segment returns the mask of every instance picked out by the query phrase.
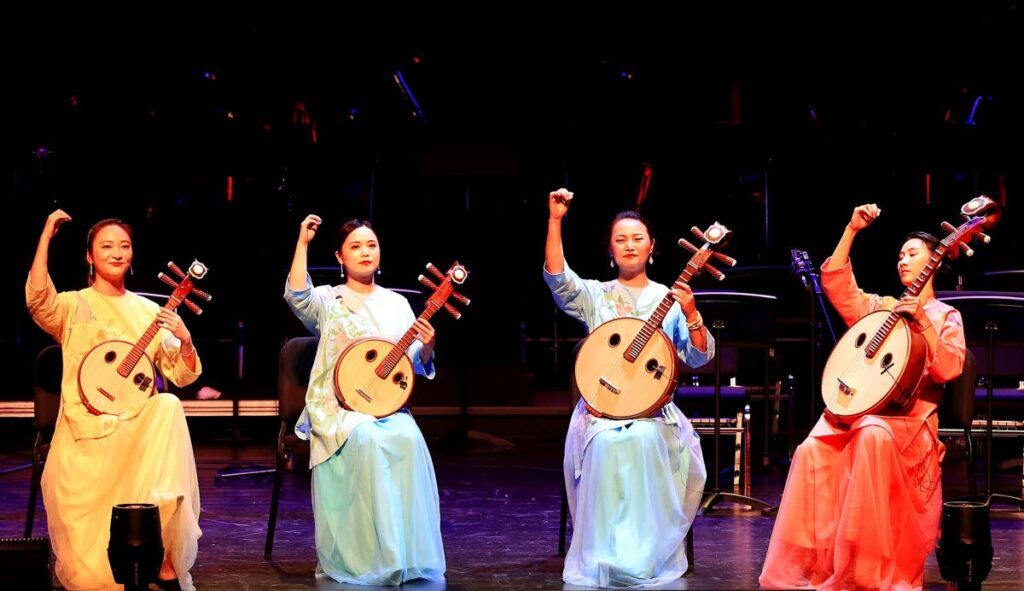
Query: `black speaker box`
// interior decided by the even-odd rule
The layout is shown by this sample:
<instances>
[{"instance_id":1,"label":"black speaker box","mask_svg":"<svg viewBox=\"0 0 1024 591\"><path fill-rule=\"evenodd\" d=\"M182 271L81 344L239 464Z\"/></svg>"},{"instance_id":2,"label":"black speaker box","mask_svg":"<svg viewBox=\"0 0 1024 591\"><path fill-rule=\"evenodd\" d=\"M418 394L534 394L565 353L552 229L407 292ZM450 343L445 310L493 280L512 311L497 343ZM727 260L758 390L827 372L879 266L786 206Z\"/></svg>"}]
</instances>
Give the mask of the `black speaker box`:
<instances>
[{"instance_id":1,"label":"black speaker box","mask_svg":"<svg viewBox=\"0 0 1024 591\"><path fill-rule=\"evenodd\" d=\"M0 538L0 589L48 590L52 589L50 563L50 544L48 538L37 538Z\"/></svg>"}]
</instances>

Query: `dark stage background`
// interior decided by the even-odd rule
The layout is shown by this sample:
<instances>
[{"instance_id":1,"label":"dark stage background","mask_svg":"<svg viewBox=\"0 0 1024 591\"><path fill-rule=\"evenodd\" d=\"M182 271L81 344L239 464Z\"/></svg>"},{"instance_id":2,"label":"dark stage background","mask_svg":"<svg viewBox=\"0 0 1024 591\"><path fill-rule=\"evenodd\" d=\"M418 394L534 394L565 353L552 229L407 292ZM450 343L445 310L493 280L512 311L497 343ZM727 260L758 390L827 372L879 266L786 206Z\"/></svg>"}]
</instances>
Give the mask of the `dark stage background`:
<instances>
[{"instance_id":1,"label":"dark stage background","mask_svg":"<svg viewBox=\"0 0 1024 591\"><path fill-rule=\"evenodd\" d=\"M285 338L303 333L280 298L300 219L318 212L329 229L354 216L373 218L382 244L382 285L412 289L424 262L446 267L457 257L472 273L463 291L474 300L461 321L437 317L440 384L421 392L416 404L453 404L455 396L443 380L459 374L463 403L530 406L535 392L563 389L572 342L562 345L557 363L550 338L581 337L583 327L556 312L541 278L547 191L566 185L578 196L565 225L567 258L584 277L612 278L602 237L612 214L635 206L645 166L654 173L642 211L655 222L659 245L651 275L670 283L688 258L674 241L717 220L736 231L728 252L745 265L719 286L780 296L771 377L796 374L798 397L808 393L808 295L788 269L791 247L807 250L817 265L825 260L855 204L877 202L884 216L858 240L853 257L861 284L872 291L899 294L895 257L906 232L955 220L960 204L983 192L1005 205L1005 218L973 259L957 262L938 288L951 289L959 276L965 289L1022 289L1020 281L983 273L1021 268L1022 226L1015 213L1022 196L1022 15L1015 1L923 7L897 14L882 5L848 5L827 13L726 6L715 9L629 7L586 15L494 7L495 13L356 15L328 19L325 8L300 7L225 15L182 11L172 14L7 15L0 106L0 196L5 204L3 242L12 262L3 282L0 354L8 368L2 398L29 399L31 358L48 340L24 312L23 284L45 216L58 206L74 216L51 247L51 272L59 290L85 286L84 233L94 221L113 214L136 226L136 251L131 290L167 293L154 276L172 258L181 265L199 257L212 269L203 287L216 297L200 319L184 314L208 366L201 385L231 389L236 337L245 340L244 397L275 397L277 351ZM323 231L310 250L319 283L337 280L332 231ZM763 370L758 352L738 364L741 382L760 383ZM718 287L702 276L694 288Z\"/></svg>"}]
</instances>

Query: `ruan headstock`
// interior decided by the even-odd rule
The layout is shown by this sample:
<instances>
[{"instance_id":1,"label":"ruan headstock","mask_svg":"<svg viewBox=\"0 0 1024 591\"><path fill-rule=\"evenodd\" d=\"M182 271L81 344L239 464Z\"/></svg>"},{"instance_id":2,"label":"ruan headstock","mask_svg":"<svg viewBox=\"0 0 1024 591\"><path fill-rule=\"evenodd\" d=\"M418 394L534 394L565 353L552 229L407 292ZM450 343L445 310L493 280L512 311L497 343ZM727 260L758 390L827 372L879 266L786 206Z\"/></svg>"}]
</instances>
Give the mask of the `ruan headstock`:
<instances>
[{"instance_id":1,"label":"ruan headstock","mask_svg":"<svg viewBox=\"0 0 1024 591\"><path fill-rule=\"evenodd\" d=\"M984 243L989 243L992 239L983 232L995 225L1001 217L1001 209L997 203L985 195L980 195L961 206L961 217L966 221L957 228L947 222L942 222L941 228L950 234L941 242L946 249L945 255L953 261L962 253L966 256L973 256L973 250L966 244L976 236Z\"/></svg>"},{"instance_id":2,"label":"ruan headstock","mask_svg":"<svg viewBox=\"0 0 1024 591\"><path fill-rule=\"evenodd\" d=\"M187 298L190 292L207 302L211 300L213 296L193 286L194 281L203 279L208 272L208 268L198 260L194 260L189 266L187 274L183 271L172 261L168 263L168 268L179 278L180 283L162 272L158 274L158 279L176 289L170 296L170 302L182 303L197 315L202 314L202 309Z\"/></svg>"},{"instance_id":3,"label":"ruan headstock","mask_svg":"<svg viewBox=\"0 0 1024 591\"><path fill-rule=\"evenodd\" d=\"M709 263L712 258L722 262L729 266L736 266L737 260L722 253L717 250L725 247L732 236L732 231L716 221L703 232L695 226L690 229L693 235L705 243L699 248L685 239L679 239L678 244L693 254L684 274L688 272L690 276L698 274L701 270L705 270L718 280L723 280L725 276L722 272Z\"/></svg>"},{"instance_id":4,"label":"ruan headstock","mask_svg":"<svg viewBox=\"0 0 1024 591\"><path fill-rule=\"evenodd\" d=\"M454 290L453 284L462 285L470 274L467 269L456 261L444 275L431 262L426 265L427 270L441 283L437 285L430 279L422 275L418 277L419 282L435 292L426 302L426 306L436 309L443 308L457 320L461 317L461 313L453 306L446 301L450 297L454 299L463 305L469 305L470 300Z\"/></svg>"}]
</instances>

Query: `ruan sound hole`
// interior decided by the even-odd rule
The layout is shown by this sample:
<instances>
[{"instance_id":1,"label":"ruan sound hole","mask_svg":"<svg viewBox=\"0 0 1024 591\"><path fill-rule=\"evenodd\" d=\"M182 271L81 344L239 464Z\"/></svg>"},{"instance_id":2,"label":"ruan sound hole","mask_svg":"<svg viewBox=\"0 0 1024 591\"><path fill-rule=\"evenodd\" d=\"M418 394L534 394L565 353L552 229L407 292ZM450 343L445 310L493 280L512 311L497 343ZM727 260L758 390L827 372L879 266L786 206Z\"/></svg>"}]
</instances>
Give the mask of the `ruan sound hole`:
<instances>
[{"instance_id":1,"label":"ruan sound hole","mask_svg":"<svg viewBox=\"0 0 1024 591\"><path fill-rule=\"evenodd\" d=\"M377 357L377 351L375 350L370 350L365 353L365 358L367 362L373 362Z\"/></svg>"},{"instance_id":2,"label":"ruan sound hole","mask_svg":"<svg viewBox=\"0 0 1024 591\"><path fill-rule=\"evenodd\" d=\"M860 348L864 344L867 335L863 333L861 333L858 337L856 341L855 346L856 348Z\"/></svg>"},{"instance_id":3,"label":"ruan sound hole","mask_svg":"<svg viewBox=\"0 0 1024 591\"><path fill-rule=\"evenodd\" d=\"M136 375L135 373L133 380L136 385L138 385L142 383L146 376L142 373L137 373Z\"/></svg>"},{"instance_id":4,"label":"ruan sound hole","mask_svg":"<svg viewBox=\"0 0 1024 591\"><path fill-rule=\"evenodd\" d=\"M392 377L392 381L396 384L398 384L404 381L404 375L402 372L398 372Z\"/></svg>"},{"instance_id":5,"label":"ruan sound hole","mask_svg":"<svg viewBox=\"0 0 1024 591\"><path fill-rule=\"evenodd\" d=\"M887 367L892 365L893 355L892 353L886 353L883 357L882 361L882 365L883 367Z\"/></svg>"},{"instance_id":6,"label":"ruan sound hole","mask_svg":"<svg viewBox=\"0 0 1024 591\"><path fill-rule=\"evenodd\" d=\"M621 341L621 336L616 333L611 335L608 342L610 347L614 348L618 346Z\"/></svg>"},{"instance_id":7,"label":"ruan sound hole","mask_svg":"<svg viewBox=\"0 0 1024 591\"><path fill-rule=\"evenodd\" d=\"M104 356L104 360L107 364L112 363L116 360L117 356L117 355L115 351L108 351Z\"/></svg>"},{"instance_id":8,"label":"ruan sound hole","mask_svg":"<svg viewBox=\"0 0 1024 591\"><path fill-rule=\"evenodd\" d=\"M646 363L645 367L648 372L653 373L658 369L659 365L658 361L655 359L651 359Z\"/></svg>"}]
</instances>

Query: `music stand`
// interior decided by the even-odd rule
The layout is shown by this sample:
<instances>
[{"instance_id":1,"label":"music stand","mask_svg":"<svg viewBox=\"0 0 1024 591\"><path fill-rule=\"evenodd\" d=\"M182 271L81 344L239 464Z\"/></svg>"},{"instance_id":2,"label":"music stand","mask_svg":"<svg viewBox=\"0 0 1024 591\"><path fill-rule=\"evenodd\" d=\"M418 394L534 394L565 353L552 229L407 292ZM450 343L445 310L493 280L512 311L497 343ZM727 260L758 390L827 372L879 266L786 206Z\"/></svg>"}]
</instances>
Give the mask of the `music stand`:
<instances>
[{"instance_id":1,"label":"music stand","mask_svg":"<svg viewBox=\"0 0 1024 591\"><path fill-rule=\"evenodd\" d=\"M727 329L725 318L731 319L730 335L736 343L759 346L770 346L774 337L777 297L764 294L727 291L695 291L695 299L702 316L710 320L707 325L712 327L717 350L722 350L722 331ZM727 502L764 510L773 507L769 502L735 493L723 492L720 487L720 478L721 378L721 356L716 354L714 361L715 366L714 407L714 431L713 486L711 491L705 490L701 511L704 515L719 503ZM766 417L770 410L770 397L766 388L764 396Z\"/></svg>"},{"instance_id":2,"label":"music stand","mask_svg":"<svg viewBox=\"0 0 1024 591\"><path fill-rule=\"evenodd\" d=\"M1003 291L1017 292L1024 291L1024 269L1007 269L1003 270L988 271L981 274L984 279L984 284L993 288Z\"/></svg>"},{"instance_id":3,"label":"music stand","mask_svg":"<svg viewBox=\"0 0 1024 591\"><path fill-rule=\"evenodd\" d=\"M232 403L232 446L235 453L243 441L240 428L240 395L245 383L244 363L245 353L245 322L240 319L237 323L237 332L233 341L236 347L236 369L231 399ZM215 480L249 476L269 475L275 472L277 468L259 464L237 465L232 463L219 469L215 476ZM232 342L231 338L226 342Z\"/></svg>"},{"instance_id":4,"label":"music stand","mask_svg":"<svg viewBox=\"0 0 1024 591\"><path fill-rule=\"evenodd\" d=\"M242 441L239 418L239 394L243 384L244 346L243 341L244 323L239 320L237 334L235 339L237 359L237 370L236 379L231 397L232 405L232 445L235 449ZM273 473L274 469L259 465L239 466L232 463L219 469L215 476L216 481L220 479ZM138 291L134 293L153 299L168 299L170 295ZM165 380L164 387L169 389L169 380Z\"/></svg>"},{"instance_id":5,"label":"music stand","mask_svg":"<svg viewBox=\"0 0 1024 591\"><path fill-rule=\"evenodd\" d=\"M793 264L739 266L724 270L729 289L738 291L767 293L780 298L777 303L779 323L773 337L774 345L785 350L788 343L808 342L810 353L810 370L808 382L811 386L811 416L815 415L814 403L816 398L814 389L819 381L813 376L820 376L820 371L814 369L819 363L822 342L825 337L825 326L831 327L830 317L823 301L813 298L814 291L820 292L820 283L816 277L817 271L804 251L792 250L804 256L799 260L807 262L797 267L795 255ZM795 438L798 415L796 405L798 401L790 381L787 407L788 425L786 438L787 458L791 458L796 445ZM763 460L765 466L771 465L770 449L766 445ZM805 334L803 322L791 322L809 317L809 335ZM793 281L794 273L801 278L803 284ZM809 289L813 297L805 302L805 295ZM777 406L775 412L780 412Z\"/></svg>"},{"instance_id":6,"label":"music stand","mask_svg":"<svg viewBox=\"0 0 1024 591\"><path fill-rule=\"evenodd\" d=\"M936 298L958 309L963 317L965 336L968 342L984 342L986 347L986 427L985 431L986 449L986 489L985 496L992 502L999 502L1017 506L1020 510L1024 510L1024 499L1012 495L992 493L992 448L995 359L995 334L1001 330L1013 335L1024 335L1024 295L1015 292L954 291L952 292L937 292Z\"/></svg>"}]
</instances>

